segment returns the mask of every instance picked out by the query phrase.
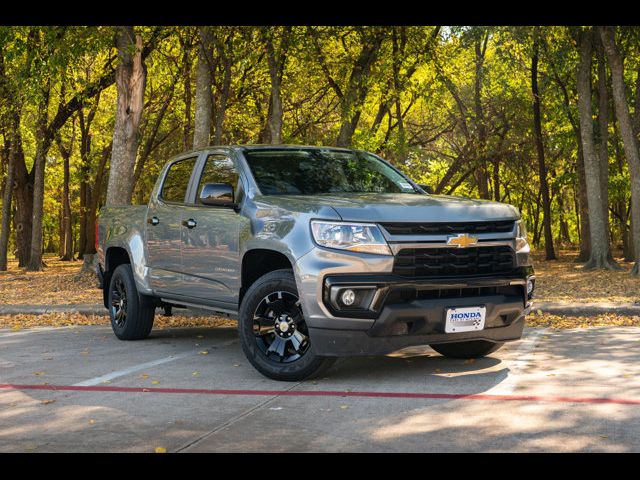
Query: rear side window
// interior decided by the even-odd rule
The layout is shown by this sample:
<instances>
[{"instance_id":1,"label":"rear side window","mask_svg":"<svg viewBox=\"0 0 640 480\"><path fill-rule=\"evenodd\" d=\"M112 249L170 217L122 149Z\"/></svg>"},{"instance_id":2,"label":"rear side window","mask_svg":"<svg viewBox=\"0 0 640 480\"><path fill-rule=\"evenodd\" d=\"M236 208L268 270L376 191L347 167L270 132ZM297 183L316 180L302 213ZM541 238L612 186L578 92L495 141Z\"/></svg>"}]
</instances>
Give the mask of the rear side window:
<instances>
[{"instance_id":1,"label":"rear side window","mask_svg":"<svg viewBox=\"0 0 640 480\"><path fill-rule=\"evenodd\" d=\"M171 165L164 181L160 196L162 200L169 202L184 203L192 171L196 163L197 157L177 161Z\"/></svg>"}]
</instances>

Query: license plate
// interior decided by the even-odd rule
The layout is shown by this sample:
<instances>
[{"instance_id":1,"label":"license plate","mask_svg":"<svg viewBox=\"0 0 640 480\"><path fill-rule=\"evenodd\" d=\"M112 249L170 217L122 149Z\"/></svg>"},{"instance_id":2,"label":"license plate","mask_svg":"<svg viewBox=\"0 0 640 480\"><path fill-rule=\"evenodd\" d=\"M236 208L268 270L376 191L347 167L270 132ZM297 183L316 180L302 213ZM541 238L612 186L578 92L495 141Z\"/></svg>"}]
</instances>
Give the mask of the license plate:
<instances>
[{"instance_id":1,"label":"license plate","mask_svg":"<svg viewBox=\"0 0 640 480\"><path fill-rule=\"evenodd\" d=\"M471 331L481 330L484 328L486 313L486 307L477 306L475 307L450 308L446 310L445 333L457 333Z\"/></svg>"}]
</instances>

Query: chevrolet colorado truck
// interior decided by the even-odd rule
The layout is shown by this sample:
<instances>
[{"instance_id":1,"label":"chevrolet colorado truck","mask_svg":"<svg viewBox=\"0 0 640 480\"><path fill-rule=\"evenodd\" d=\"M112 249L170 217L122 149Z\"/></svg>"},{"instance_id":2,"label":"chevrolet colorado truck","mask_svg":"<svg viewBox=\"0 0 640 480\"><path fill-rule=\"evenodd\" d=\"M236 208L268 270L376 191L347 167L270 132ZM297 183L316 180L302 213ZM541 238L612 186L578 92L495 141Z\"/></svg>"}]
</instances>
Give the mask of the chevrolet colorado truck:
<instances>
[{"instance_id":1,"label":"chevrolet colorado truck","mask_svg":"<svg viewBox=\"0 0 640 480\"><path fill-rule=\"evenodd\" d=\"M515 206L490 201L430 194L381 157L361 150L296 146L228 146L186 153L171 159L161 171L147 205L102 208L98 225L98 277L115 336L123 340L143 339L151 333L156 308L203 308L238 319L239 338L247 359L261 373L273 379L292 381L320 374L340 356L387 354L411 346L428 345L444 356L460 358L482 357L496 351L504 342L520 339L536 285L524 224Z\"/></svg>"}]
</instances>

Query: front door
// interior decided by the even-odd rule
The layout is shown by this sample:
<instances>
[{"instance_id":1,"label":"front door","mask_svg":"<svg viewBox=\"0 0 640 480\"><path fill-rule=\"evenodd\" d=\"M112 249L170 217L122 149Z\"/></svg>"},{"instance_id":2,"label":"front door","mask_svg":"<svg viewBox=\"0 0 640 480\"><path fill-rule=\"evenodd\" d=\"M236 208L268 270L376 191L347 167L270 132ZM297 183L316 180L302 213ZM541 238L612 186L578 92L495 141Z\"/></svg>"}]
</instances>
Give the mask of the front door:
<instances>
[{"instance_id":1,"label":"front door","mask_svg":"<svg viewBox=\"0 0 640 480\"><path fill-rule=\"evenodd\" d=\"M169 166L158 194L157 199L150 202L147 214L147 222L146 227L149 274L152 287L158 293L172 293L182 282L182 258L181 254L182 240L182 226L181 222L184 215L186 196L191 176L197 161L197 156L178 160Z\"/></svg>"},{"instance_id":2,"label":"front door","mask_svg":"<svg viewBox=\"0 0 640 480\"><path fill-rule=\"evenodd\" d=\"M207 206L199 203L199 194L206 183L222 183L231 184L234 188L235 202L240 201L242 188L237 169L233 161L227 154L210 154L207 158L197 185L195 203L187 207L183 212L182 222L184 226L182 230L182 255L184 278L182 286L182 295L198 298L222 307L227 306L233 309L237 306L240 287L240 264L239 239L241 225L249 221L232 208L219 206Z\"/></svg>"}]
</instances>

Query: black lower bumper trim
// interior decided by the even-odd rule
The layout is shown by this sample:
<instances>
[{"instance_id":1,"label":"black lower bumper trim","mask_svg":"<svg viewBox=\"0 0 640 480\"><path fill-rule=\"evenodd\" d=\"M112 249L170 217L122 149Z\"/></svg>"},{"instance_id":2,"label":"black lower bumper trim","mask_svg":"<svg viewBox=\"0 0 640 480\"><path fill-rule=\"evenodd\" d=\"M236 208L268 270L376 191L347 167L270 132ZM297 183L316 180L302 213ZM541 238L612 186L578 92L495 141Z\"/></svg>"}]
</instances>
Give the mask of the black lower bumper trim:
<instances>
[{"instance_id":1,"label":"black lower bumper trim","mask_svg":"<svg viewBox=\"0 0 640 480\"><path fill-rule=\"evenodd\" d=\"M456 333L435 333L424 335L399 335L374 337L363 331L354 331L310 328L309 332L313 347L317 354L323 356L353 356L382 355L394 352L404 348L414 346L478 340L484 340L492 342L504 342L517 340L521 338L524 326L526 312L522 312L522 314L507 326L490 328L479 331Z\"/></svg>"}]
</instances>

